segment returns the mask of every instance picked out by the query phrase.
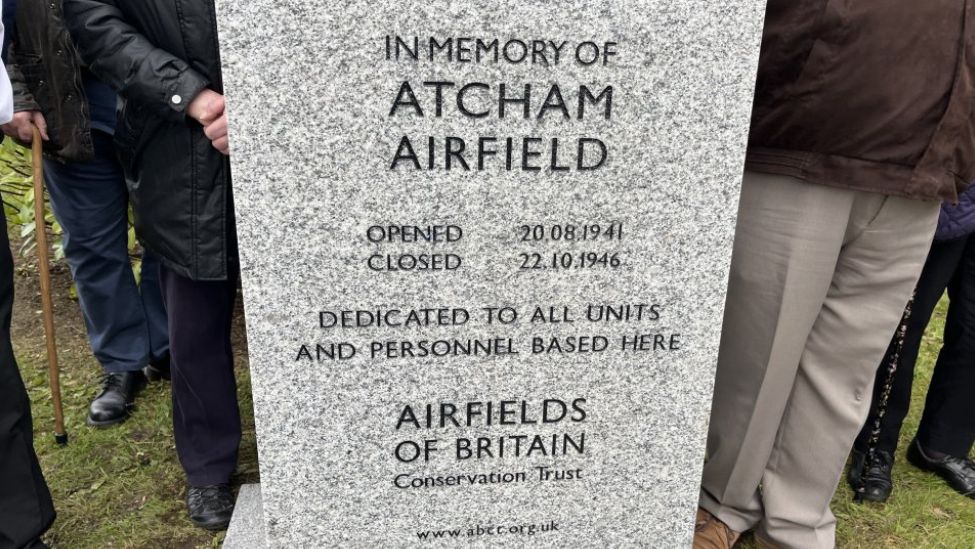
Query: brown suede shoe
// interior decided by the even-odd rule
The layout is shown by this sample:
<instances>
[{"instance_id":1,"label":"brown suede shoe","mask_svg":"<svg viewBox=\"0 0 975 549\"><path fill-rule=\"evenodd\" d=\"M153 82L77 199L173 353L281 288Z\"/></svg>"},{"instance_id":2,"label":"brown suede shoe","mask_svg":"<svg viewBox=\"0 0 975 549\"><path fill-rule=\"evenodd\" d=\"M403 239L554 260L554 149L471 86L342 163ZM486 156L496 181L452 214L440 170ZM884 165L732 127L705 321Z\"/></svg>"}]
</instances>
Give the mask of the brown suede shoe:
<instances>
[{"instance_id":1,"label":"brown suede shoe","mask_svg":"<svg viewBox=\"0 0 975 549\"><path fill-rule=\"evenodd\" d=\"M704 509L699 508L697 512L695 526L695 532L693 544L693 549L731 549L735 544L740 536L740 534L731 530L728 526Z\"/></svg>"}]
</instances>

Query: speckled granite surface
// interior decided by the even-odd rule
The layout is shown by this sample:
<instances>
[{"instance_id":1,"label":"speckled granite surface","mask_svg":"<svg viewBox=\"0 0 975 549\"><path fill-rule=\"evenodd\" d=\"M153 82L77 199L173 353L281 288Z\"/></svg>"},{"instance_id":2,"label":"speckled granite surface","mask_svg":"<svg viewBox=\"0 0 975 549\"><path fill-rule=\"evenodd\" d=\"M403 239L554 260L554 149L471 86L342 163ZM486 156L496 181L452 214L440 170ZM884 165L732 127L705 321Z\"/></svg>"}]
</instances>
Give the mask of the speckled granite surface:
<instances>
[{"instance_id":1,"label":"speckled granite surface","mask_svg":"<svg viewBox=\"0 0 975 549\"><path fill-rule=\"evenodd\" d=\"M231 124L232 160L267 535L271 547L588 546L688 547L692 535L764 2L616 1L456 1L328 3L310 0L217 0ZM437 270L387 270L389 263L404 267L427 262ZM520 98L532 84L527 118ZM462 354L471 339L480 356ZM624 317L607 322L604 306Z\"/></svg>"},{"instance_id":2,"label":"speckled granite surface","mask_svg":"<svg viewBox=\"0 0 975 549\"><path fill-rule=\"evenodd\" d=\"M237 497L233 520L222 545L222 549L259 549L267 546L267 539L265 533L260 484L248 484L242 486Z\"/></svg>"}]
</instances>

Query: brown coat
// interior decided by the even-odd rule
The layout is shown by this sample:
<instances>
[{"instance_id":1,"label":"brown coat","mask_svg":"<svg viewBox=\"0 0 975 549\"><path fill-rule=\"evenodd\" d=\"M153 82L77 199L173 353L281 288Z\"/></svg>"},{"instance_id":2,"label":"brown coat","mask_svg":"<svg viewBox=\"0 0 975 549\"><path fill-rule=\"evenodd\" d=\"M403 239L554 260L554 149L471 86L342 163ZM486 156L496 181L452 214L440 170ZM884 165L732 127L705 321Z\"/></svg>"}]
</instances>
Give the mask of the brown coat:
<instances>
[{"instance_id":1,"label":"brown coat","mask_svg":"<svg viewBox=\"0 0 975 549\"><path fill-rule=\"evenodd\" d=\"M975 0L769 0L763 41L747 162L749 170L793 176L814 183L928 200L954 201L975 175Z\"/></svg>"}]
</instances>

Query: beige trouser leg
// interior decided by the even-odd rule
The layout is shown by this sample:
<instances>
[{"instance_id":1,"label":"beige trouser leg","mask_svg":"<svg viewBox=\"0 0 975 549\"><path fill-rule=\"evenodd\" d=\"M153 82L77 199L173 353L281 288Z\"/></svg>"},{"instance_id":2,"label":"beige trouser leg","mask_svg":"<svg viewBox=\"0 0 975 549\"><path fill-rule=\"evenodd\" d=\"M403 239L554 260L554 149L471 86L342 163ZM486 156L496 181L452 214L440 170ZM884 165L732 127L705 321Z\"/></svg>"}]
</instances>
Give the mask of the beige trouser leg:
<instances>
[{"instance_id":1,"label":"beige trouser leg","mask_svg":"<svg viewBox=\"0 0 975 549\"><path fill-rule=\"evenodd\" d=\"M923 265L937 219L938 204L815 185L789 177L749 173L745 174L724 323L700 504L738 532L758 527L760 536L782 547L809 549L834 547L835 519L828 508L849 451L867 413L875 372Z\"/></svg>"}]
</instances>

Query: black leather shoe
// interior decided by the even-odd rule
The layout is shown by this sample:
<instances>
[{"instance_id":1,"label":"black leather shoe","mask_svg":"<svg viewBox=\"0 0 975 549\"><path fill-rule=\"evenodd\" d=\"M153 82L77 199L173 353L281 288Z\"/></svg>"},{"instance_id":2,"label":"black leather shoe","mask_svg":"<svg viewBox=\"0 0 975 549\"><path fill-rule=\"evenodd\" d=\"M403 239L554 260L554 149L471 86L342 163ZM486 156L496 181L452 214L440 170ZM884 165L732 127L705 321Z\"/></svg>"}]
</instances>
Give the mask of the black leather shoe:
<instances>
[{"instance_id":1,"label":"black leather shoe","mask_svg":"<svg viewBox=\"0 0 975 549\"><path fill-rule=\"evenodd\" d=\"M911 443L907 453L908 460L915 466L923 470L933 472L940 476L953 488L964 496L975 499L975 463L971 459L952 456L946 456L936 459L927 453L916 439Z\"/></svg>"},{"instance_id":2,"label":"black leather shoe","mask_svg":"<svg viewBox=\"0 0 975 549\"><path fill-rule=\"evenodd\" d=\"M171 379L170 356L168 353L165 357L159 360L153 361L143 369L143 372L148 380L148 381L153 382L163 380L169 381Z\"/></svg>"},{"instance_id":3,"label":"black leather shoe","mask_svg":"<svg viewBox=\"0 0 975 549\"><path fill-rule=\"evenodd\" d=\"M190 520L197 526L206 530L215 531L225 530L229 525L235 505L235 500L229 485L222 484L199 487L189 486L187 494L187 506Z\"/></svg>"},{"instance_id":4,"label":"black leather shoe","mask_svg":"<svg viewBox=\"0 0 975 549\"><path fill-rule=\"evenodd\" d=\"M892 491L892 471L894 460L892 453L880 450L875 450L873 459L866 471L867 454L857 451L853 451L853 460L847 475L847 480L854 492L858 492L859 498L864 501L879 502L886 502L889 498ZM862 488L862 492L858 491Z\"/></svg>"},{"instance_id":5,"label":"black leather shoe","mask_svg":"<svg viewBox=\"0 0 975 549\"><path fill-rule=\"evenodd\" d=\"M87 423L92 426L103 427L119 423L128 418L138 392L145 386L146 380L142 370L133 372L115 373L106 374L103 379L103 390L90 404Z\"/></svg>"}]
</instances>

